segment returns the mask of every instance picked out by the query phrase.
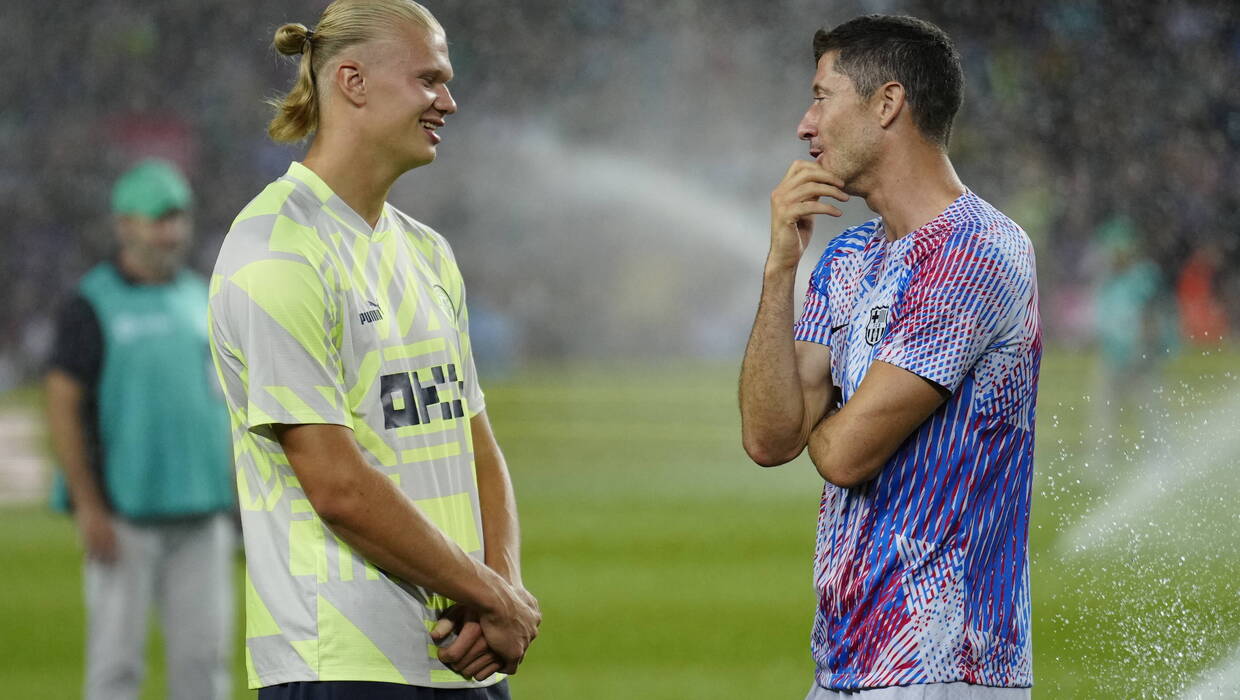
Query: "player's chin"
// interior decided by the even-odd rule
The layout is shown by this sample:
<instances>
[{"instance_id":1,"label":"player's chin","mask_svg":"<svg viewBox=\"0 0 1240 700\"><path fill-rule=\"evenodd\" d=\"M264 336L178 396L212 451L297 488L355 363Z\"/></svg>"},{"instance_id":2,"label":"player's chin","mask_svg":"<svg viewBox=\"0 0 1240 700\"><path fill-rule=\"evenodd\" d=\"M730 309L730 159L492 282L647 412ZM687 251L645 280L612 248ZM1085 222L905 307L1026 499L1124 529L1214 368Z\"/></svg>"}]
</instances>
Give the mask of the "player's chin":
<instances>
[{"instance_id":1,"label":"player's chin","mask_svg":"<svg viewBox=\"0 0 1240 700\"><path fill-rule=\"evenodd\" d=\"M416 152L410 155L406 162L406 170L412 169L427 165L433 162L437 155L436 148L432 147L420 149Z\"/></svg>"}]
</instances>

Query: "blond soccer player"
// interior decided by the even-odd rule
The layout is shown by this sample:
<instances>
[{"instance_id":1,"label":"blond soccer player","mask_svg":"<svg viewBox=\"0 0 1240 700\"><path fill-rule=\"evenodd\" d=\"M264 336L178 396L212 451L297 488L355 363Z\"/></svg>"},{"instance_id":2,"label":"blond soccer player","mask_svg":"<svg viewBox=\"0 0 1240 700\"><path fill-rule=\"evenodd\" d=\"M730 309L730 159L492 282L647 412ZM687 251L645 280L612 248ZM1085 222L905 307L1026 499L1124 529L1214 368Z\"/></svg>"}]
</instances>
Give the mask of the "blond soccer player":
<instances>
[{"instance_id":1,"label":"blond soccer player","mask_svg":"<svg viewBox=\"0 0 1240 700\"><path fill-rule=\"evenodd\" d=\"M519 563L517 513L507 468L490 428L470 349L465 287L446 239L384 201L401 174L433 162L446 119L458 109L447 87L452 75L444 29L425 8L409 0L337 1L328 6L314 29L287 23L274 36L278 51L301 58L297 82L282 101L268 131L279 142L313 138L306 156L244 207L224 241L211 283L211 343L231 413L248 571L246 641L249 681L262 698L508 698L505 674L515 673L541 623L537 602L523 587Z\"/></svg>"}]
</instances>

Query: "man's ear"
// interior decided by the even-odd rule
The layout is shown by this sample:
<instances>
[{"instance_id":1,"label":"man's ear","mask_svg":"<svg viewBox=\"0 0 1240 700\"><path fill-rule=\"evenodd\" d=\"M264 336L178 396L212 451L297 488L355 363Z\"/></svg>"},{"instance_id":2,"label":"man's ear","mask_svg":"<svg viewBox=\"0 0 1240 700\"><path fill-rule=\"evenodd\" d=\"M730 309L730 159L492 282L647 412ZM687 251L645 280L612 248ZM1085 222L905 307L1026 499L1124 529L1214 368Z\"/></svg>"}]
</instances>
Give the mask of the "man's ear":
<instances>
[{"instance_id":1,"label":"man's ear","mask_svg":"<svg viewBox=\"0 0 1240 700\"><path fill-rule=\"evenodd\" d=\"M878 88L876 96L877 101L875 106L881 128L888 128L895 120L906 106L904 86L897 82L888 82Z\"/></svg>"},{"instance_id":2,"label":"man's ear","mask_svg":"<svg viewBox=\"0 0 1240 700\"><path fill-rule=\"evenodd\" d=\"M361 63L353 59L344 59L339 62L333 71L334 85L348 103L356 107L360 107L366 105L366 87L363 72L363 67Z\"/></svg>"}]
</instances>

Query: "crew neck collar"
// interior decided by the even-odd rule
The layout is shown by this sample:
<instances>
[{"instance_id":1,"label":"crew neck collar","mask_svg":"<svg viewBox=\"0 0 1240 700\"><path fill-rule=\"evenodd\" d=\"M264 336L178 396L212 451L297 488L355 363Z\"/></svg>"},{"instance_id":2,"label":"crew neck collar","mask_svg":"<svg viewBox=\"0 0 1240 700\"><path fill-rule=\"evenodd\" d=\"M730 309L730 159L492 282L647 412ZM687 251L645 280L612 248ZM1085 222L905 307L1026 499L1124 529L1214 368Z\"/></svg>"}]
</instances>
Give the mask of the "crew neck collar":
<instances>
[{"instance_id":1,"label":"crew neck collar","mask_svg":"<svg viewBox=\"0 0 1240 700\"><path fill-rule=\"evenodd\" d=\"M965 187L964 192L954 200L942 211L929 221L894 241L888 241L884 222L880 219L880 224L875 233L893 247L903 248L912 247L920 240L931 239L944 232L951 230L953 223L957 218L957 212L965 204L966 200L974 196L971 190Z\"/></svg>"}]
</instances>

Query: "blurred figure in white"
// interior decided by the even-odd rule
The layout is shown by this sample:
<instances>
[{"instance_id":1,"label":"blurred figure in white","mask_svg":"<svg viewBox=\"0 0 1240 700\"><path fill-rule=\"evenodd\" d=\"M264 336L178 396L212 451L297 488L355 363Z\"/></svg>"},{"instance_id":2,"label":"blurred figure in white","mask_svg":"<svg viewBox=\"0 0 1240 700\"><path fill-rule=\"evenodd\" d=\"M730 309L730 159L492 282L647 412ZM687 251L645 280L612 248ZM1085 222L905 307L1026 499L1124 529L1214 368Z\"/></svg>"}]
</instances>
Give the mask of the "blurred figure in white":
<instances>
[{"instance_id":1,"label":"blurred figure in white","mask_svg":"<svg viewBox=\"0 0 1240 700\"><path fill-rule=\"evenodd\" d=\"M98 264L85 275L59 317L46 382L49 430L54 451L64 471L53 492L54 505L72 510L85 551L85 596L88 620L85 696L92 700L124 700L138 698L143 678L149 610L159 609L167 652L169 697L193 700L227 697L231 691L231 641L234 614L232 555L235 551L234 498L226 409L215 377L211 375L206 328L207 286L202 278L182 267L191 236L189 185L169 163L146 160L123 175L113 189L112 204L119 247L115 259Z\"/></svg>"}]
</instances>

